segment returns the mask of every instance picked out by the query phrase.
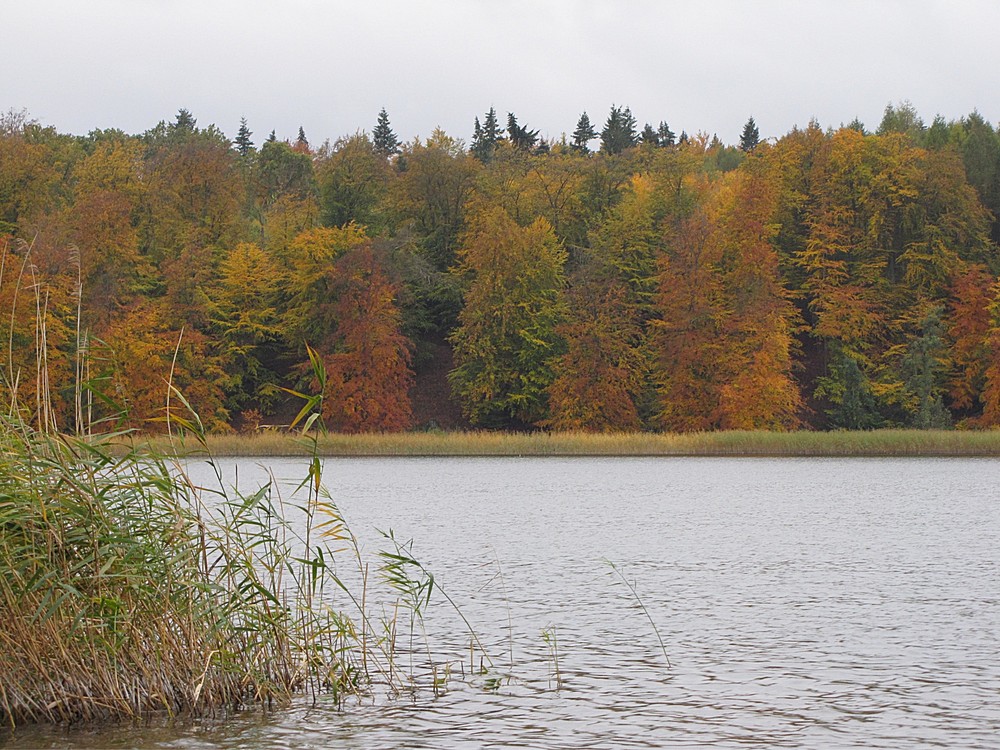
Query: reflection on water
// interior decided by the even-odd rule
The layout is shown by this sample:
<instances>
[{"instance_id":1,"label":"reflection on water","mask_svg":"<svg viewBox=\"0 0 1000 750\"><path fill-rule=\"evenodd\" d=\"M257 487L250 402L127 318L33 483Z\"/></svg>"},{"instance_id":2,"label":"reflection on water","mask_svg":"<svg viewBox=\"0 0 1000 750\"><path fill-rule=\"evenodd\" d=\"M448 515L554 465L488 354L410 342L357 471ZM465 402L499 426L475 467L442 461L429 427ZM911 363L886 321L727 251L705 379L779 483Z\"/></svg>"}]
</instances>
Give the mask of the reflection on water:
<instances>
[{"instance_id":1,"label":"reflection on water","mask_svg":"<svg viewBox=\"0 0 1000 750\"><path fill-rule=\"evenodd\" d=\"M266 717L250 713L227 720L100 730L24 730L7 739L10 747L158 747L162 748L323 747L364 748L763 746L774 747L997 747L1000 734L1000 615L998 463L989 460L466 459L340 459L327 462L326 483L369 554L385 546L376 529L393 529L398 538L415 540L414 553L430 568L475 626L504 679L496 690L481 676L453 680L442 696L425 689L414 696L366 701L342 710L301 705ZM435 661L469 673L469 634L440 596L426 614ZM653 628L636 599L606 563L616 563L634 585L667 647L673 667L668 669ZM301 462L271 460L278 480L297 483L305 473ZM250 462L240 462L239 483L250 487L266 474ZM555 681L554 655L542 631L556 635L559 683Z\"/></svg>"}]
</instances>

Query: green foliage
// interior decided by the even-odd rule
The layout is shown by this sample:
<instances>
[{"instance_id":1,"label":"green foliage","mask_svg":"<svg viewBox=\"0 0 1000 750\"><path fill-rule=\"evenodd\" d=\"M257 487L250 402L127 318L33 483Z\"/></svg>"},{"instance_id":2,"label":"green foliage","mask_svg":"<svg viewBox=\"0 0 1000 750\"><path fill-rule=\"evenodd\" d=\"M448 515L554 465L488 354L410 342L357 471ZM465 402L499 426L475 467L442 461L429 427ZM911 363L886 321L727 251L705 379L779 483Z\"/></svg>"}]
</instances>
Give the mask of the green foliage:
<instances>
[{"instance_id":1,"label":"green foliage","mask_svg":"<svg viewBox=\"0 0 1000 750\"><path fill-rule=\"evenodd\" d=\"M636 145L638 138L636 130L636 121L628 107L617 107L612 105L608 118L600 135L602 151L609 154L618 154Z\"/></svg>"},{"instance_id":2,"label":"green foliage","mask_svg":"<svg viewBox=\"0 0 1000 750\"><path fill-rule=\"evenodd\" d=\"M255 152L256 149L251 138L253 133L249 128L245 117L241 117L240 125L237 136L233 143L240 156L245 159Z\"/></svg>"},{"instance_id":3,"label":"green foliage","mask_svg":"<svg viewBox=\"0 0 1000 750\"><path fill-rule=\"evenodd\" d=\"M571 147L575 150L585 154L590 152L588 143L598 136L586 112L581 114L572 136Z\"/></svg>"},{"instance_id":4,"label":"green foliage","mask_svg":"<svg viewBox=\"0 0 1000 750\"><path fill-rule=\"evenodd\" d=\"M394 131L392 130L386 110L382 108L379 113L376 126L373 131L372 138L373 148L376 153L387 158L399 153L399 147L400 143Z\"/></svg>"},{"instance_id":5,"label":"green foliage","mask_svg":"<svg viewBox=\"0 0 1000 750\"><path fill-rule=\"evenodd\" d=\"M258 158L255 179L258 200L267 208L283 196L291 196L300 199L313 195L315 188L313 162L308 154L296 151L287 143L270 139L263 144Z\"/></svg>"},{"instance_id":6,"label":"green foliage","mask_svg":"<svg viewBox=\"0 0 1000 750\"><path fill-rule=\"evenodd\" d=\"M911 426L920 429L937 429L949 427L951 423L950 415L944 405L942 395L945 391L944 378L948 368L945 343L943 339L942 316L944 310L940 307L933 307L921 321L921 333L910 342L901 364L901 372L905 380L905 385L912 397L911 414Z\"/></svg>"},{"instance_id":7,"label":"green foliage","mask_svg":"<svg viewBox=\"0 0 1000 750\"><path fill-rule=\"evenodd\" d=\"M507 124L507 137L512 146L516 149L524 151L530 151L535 148L538 141L539 130L529 130L526 126L522 126L517 123L517 119L513 113L509 113Z\"/></svg>"},{"instance_id":8,"label":"green foliage","mask_svg":"<svg viewBox=\"0 0 1000 750\"><path fill-rule=\"evenodd\" d=\"M484 125L480 125L478 117L475 119L474 134L470 149L470 153L484 165L490 162L499 144L503 139L495 109L491 107L485 117Z\"/></svg>"},{"instance_id":9,"label":"green foliage","mask_svg":"<svg viewBox=\"0 0 1000 750\"><path fill-rule=\"evenodd\" d=\"M316 179L319 189L321 218L324 225L334 227L342 226L352 222L367 227L374 236L385 226L385 210L382 204L392 172L383 155L365 134L359 133L349 138L337 140L333 153L316 165Z\"/></svg>"},{"instance_id":10,"label":"green foliage","mask_svg":"<svg viewBox=\"0 0 1000 750\"><path fill-rule=\"evenodd\" d=\"M872 389L869 381L859 366L857 360L840 347L834 346L831 352L831 362L827 376L818 379L815 396L834 404L827 412L832 427L851 430L869 430L884 426L886 422L881 414L879 401Z\"/></svg>"},{"instance_id":11,"label":"green foliage","mask_svg":"<svg viewBox=\"0 0 1000 750\"><path fill-rule=\"evenodd\" d=\"M391 185L390 201L395 211L403 222L410 222L418 234L423 251L438 270L445 271L455 262L455 241L462 228L465 204L470 192L480 164L466 153L461 142L448 136L442 130L436 130L425 143L416 141L404 147L399 159L402 172Z\"/></svg>"},{"instance_id":12,"label":"green foliage","mask_svg":"<svg viewBox=\"0 0 1000 750\"><path fill-rule=\"evenodd\" d=\"M741 134L739 148L744 152L748 153L754 150L760 142L759 135L759 131L752 115L745 125Z\"/></svg>"},{"instance_id":13,"label":"green foliage","mask_svg":"<svg viewBox=\"0 0 1000 750\"><path fill-rule=\"evenodd\" d=\"M502 208L481 207L472 218L461 247L459 272L469 283L458 328L452 336L456 366L450 377L453 390L471 423L491 427L533 425L545 417L546 392L554 377L551 360L560 354L563 344L555 329L564 317L563 286L566 255L545 219L538 219L527 227L519 227Z\"/></svg>"}]
</instances>

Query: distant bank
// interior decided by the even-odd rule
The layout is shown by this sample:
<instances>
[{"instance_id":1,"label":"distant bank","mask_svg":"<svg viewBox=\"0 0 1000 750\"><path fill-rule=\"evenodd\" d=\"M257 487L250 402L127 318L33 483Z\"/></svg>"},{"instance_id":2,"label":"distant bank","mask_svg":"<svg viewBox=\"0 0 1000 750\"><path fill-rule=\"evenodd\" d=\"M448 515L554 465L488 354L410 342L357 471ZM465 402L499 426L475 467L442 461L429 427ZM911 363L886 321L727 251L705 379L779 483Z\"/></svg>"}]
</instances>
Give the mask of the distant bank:
<instances>
[{"instance_id":1,"label":"distant bank","mask_svg":"<svg viewBox=\"0 0 1000 750\"><path fill-rule=\"evenodd\" d=\"M876 430L872 431L798 432L768 432L728 431L682 434L626 433L601 434L571 433L436 432L369 434L325 434L315 438L319 455L334 457L393 456L694 456L807 457L851 456L864 457L934 457L939 456L1000 457L1000 430L986 431L906 430ZM215 456L307 456L313 451L313 441L295 433L208 435L207 450ZM183 454L205 450L195 439L160 437L149 439L157 451Z\"/></svg>"}]
</instances>

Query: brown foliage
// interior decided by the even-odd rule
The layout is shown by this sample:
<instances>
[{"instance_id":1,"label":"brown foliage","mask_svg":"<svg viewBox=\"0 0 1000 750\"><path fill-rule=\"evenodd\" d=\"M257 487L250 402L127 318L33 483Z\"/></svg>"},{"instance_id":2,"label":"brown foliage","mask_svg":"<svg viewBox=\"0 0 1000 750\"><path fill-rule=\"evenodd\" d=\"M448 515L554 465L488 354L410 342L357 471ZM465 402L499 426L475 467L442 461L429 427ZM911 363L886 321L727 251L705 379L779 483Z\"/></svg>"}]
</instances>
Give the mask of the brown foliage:
<instances>
[{"instance_id":1,"label":"brown foliage","mask_svg":"<svg viewBox=\"0 0 1000 750\"><path fill-rule=\"evenodd\" d=\"M411 425L412 413L408 392L414 378L410 366L409 342L400 330L401 316L395 301L399 289L389 278L371 247L367 245L350 251L337 260L334 270L336 297L333 309L337 322L335 331L323 348L327 352L323 358L328 373L323 405L323 415L329 428L345 432L383 432L405 430Z\"/></svg>"}]
</instances>

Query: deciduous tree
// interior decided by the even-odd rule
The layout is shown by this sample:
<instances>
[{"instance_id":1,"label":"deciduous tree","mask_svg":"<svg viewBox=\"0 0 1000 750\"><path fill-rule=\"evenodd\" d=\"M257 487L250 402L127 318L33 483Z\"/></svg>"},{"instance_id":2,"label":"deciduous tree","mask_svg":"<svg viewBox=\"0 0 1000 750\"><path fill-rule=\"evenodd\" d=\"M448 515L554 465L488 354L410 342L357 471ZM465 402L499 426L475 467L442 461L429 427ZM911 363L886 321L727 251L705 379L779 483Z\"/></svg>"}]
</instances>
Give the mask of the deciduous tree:
<instances>
[{"instance_id":1,"label":"deciduous tree","mask_svg":"<svg viewBox=\"0 0 1000 750\"><path fill-rule=\"evenodd\" d=\"M461 242L459 271L467 280L468 286L458 328L451 337L454 347L456 368L450 375L453 391L471 423L491 427L521 427L536 424L546 416L546 393L553 379L552 360L562 353L562 341L555 329L564 317L563 289L566 254L546 220L540 218L527 227L519 227L502 208L481 205L476 208Z\"/></svg>"},{"instance_id":2,"label":"deciduous tree","mask_svg":"<svg viewBox=\"0 0 1000 750\"><path fill-rule=\"evenodd\" d=\"M348 251L336 261L334 271L336 301L333 306L336 328L324 343L327 380L322 409L329 428L346 432L380 432L405 430L411 425L412 415L409 392L414 377L410 368L410 344L401 331L402 316L396 302L399 289L390 279L378 257L369 244Z\"/></svg>"}]
</instances>

